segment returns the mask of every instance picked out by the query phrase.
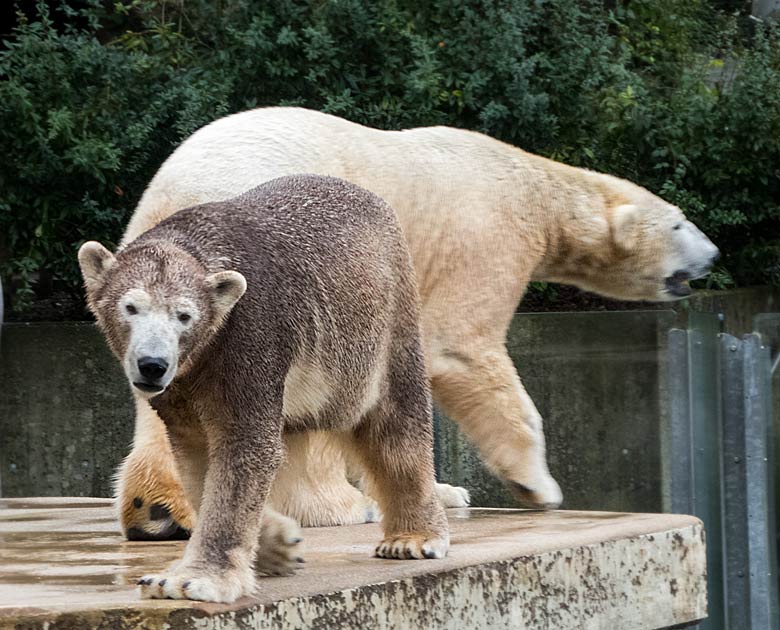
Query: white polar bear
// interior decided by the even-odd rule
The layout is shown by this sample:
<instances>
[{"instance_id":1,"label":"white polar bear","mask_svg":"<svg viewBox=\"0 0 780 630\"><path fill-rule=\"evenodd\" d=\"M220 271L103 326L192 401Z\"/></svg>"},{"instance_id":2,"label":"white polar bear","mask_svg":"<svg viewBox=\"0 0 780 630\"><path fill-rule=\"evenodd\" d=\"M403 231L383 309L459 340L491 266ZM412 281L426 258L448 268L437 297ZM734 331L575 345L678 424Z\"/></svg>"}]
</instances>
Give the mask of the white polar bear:
<instances>
[{"instance_id":1,"label":"white polar bear","mask_svg":"<svg viewBox=\"0 0 780 630\"><path fill-rule=\"evenodd\" d=\"M411 252L420 290L424 346L434 399L479 448L488 466L509 485L521 502L538 507L558 506L563 498L547 469L541 417L522 385L504 344L508 325L530 280L564 282L617 299L669 301L690 294L686 280L705 275L719 251L677 208L629 181L543 159L479 133L444 127L391 131L374 130L330 115L299 108L264 108L232 115L209 124L188 138L164 163L145 192L123 238L125 244L180 209L200 203L225 199L272 179L297 172L341 177L380 195L396 210ZM139 401L134 449L119 471L118 490L123 528L137 538L164 538L192 528L192 511L183 494L162 424L145 401ZM366 500L346 479L344 455L326 436L301 436L290 441L286 464L277 476L270 501L274 507L310 526L359 522L371 517ZM438 492L447 504L464 504L462 491L442 485Z\"/></svg>"}]
</instances>

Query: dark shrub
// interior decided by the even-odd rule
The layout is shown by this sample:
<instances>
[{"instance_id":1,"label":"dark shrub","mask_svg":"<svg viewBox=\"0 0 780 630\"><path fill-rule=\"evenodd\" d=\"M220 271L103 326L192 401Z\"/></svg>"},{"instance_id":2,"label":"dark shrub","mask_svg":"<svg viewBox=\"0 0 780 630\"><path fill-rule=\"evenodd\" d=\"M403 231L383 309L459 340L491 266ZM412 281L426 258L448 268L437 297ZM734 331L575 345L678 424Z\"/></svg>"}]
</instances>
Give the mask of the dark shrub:
<instances>
[{"instance_id":1,"label":"dark shrub","mask_svg":"<svg viewBox=\"0 0 780 630\"><path fill-rule=\"evenodd\" d=\"M730 4L665 0L610 3L568 0L531 2L360 0L255 2L248 0L126 0L118 2L52 0L38 3L7 38L0 55L0 272L9 280L13 307L20 311L35 295L61 289L80 294L74 251L83 240L95 238L114 244L148 180L179 142L198 127L227 113L269 104L299 104L386 129L439 123L476 129L555 159L628 177L678 204L715 239L725 255L713 278L719 286L780 281L780 38L777 28L759 27L753 34L718 9Z\"/></svg>"}]
</instances>

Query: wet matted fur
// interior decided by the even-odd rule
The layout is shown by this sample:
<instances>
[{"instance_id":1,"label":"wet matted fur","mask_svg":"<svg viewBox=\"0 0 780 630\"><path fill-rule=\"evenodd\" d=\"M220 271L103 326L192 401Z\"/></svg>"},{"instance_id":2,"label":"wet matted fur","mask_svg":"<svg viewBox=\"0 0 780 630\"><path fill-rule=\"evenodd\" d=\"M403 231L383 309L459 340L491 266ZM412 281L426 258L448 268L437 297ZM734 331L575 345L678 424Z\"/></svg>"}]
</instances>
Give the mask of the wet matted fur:
<instances>
[{"instance_id":1,"label":"wet matted fur","mask_svg":"<svg viewBox=\"0 0 780 630\"><path fill-rule=\"evenodd\" d=\"M115 257L95 242L85 244L78 253L90 307L114 352L123 364L137 399L146 399L165 424L191 507L199 516L182 560L163 573L140 580L142 595L230 602L253 591L255 560L264 565L269 548L258 549L263 511L273 479L285 456L284 437L307 431L329 432L359 462L369 488L382 510L385 535L376 555L398 558L441 558L450 544L446 518L435 491L431 402L421 343L416 282L405 240L392 209L376 195L339 179L314 176L292 176L274 180L228 201L209 203L177 212L122 248Z\"/></svg>"}]
</instances>

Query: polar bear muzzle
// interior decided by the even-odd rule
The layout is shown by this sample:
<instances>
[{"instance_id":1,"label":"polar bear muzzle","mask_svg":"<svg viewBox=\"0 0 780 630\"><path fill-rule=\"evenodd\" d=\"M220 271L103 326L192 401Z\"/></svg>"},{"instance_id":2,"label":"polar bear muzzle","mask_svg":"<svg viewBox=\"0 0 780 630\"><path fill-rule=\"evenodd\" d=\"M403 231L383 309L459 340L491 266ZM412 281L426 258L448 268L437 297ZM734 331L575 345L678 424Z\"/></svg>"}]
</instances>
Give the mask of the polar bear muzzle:
<instances>
[{"instance_id":1,"label":"polar bear muzzle","mask_svg":"<svg viewBox=\"0 0 780 630\"><path fill-rule=\"evenodd\" d=\"M162 391L164 387L160 383L160 379L162 379L167 371L169 366L168 362L163 357L155 357L145 356L138 359L137 363L138 371L143 380L139 381L133 382L134 386L144 392L149 393L157 393Z\"/></svg>"},{"instance_id":2,"label":"polar bear muzzle","mask_svg":"<svg viewBox=\"0 0 780 630\"><path fill-rule=\"evenodd\" d=\"M694 225L688 220L677 223L673 228L670 243L673 253L673 261L672 272L664 278L664 292L672 299L687 297L692 293L688 281L704 277L708 274L713 264L719 256L719 249Z\"/></svg>"},{"instance_id":3,"label":"polar bear muzzle","mask_svg":"<svg viewBox=\"0 0 780 630\"><path fill-rule=\"evenodd\" d=\"M690 275L687 271L679 270L665 279L665 283L666 291L671 295L675 297L686 297L692 293L688 280L692 277Z\"/></svg>"}]
</instances>

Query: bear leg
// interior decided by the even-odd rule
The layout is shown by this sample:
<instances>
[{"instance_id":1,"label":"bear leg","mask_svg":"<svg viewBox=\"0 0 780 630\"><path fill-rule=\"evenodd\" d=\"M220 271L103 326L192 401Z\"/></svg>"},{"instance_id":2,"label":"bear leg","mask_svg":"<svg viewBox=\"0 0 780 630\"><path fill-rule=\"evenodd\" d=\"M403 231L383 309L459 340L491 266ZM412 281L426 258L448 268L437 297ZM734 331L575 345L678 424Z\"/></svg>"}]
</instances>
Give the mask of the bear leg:
<instances>
[{"instance_id":1,"label":"bear leg","mask_svg":"<svg viewBox=\"0 0 780 630\"><path fill-rule=\"evenodd\" d=\"M373 522L379 519L378 508L374 500L365 495L348 481L344 447L339 438L328 432L302 432L285 435L285 442L287 455L274 480L269 498L269 504L277 510L299 522L303 527L332 526Z\"/></svg>"},{"instance_id":2,"label":"bear leg","mask_svg":"<svg viewBox=\"0 0 780 630\"><path fill-rule=\"evenodd\" d=\"M382 511L384 538L374 552L380 557L402 559L444 558L449 548L449 530L446 516L436 491L433 456L433 428L430 395L419 340L415 338L406 340L393 350L388 369L388 393L365 416L352 433L354 453L365 470L366 491L376 499Z\"/></svg>"},{"instance_id":3,"label":"bear leg","mask_svg":"<svg viewBox=\"0 0 780 630\"><path fill-rule=\"evenodd\" d=\"M436 493L433 469L432 446L429 440L430 435L418 429L425 424L425 418L415 417L380 409L376 409L369 413L355 432L354 449L364 462L367 491L376 498L382 512L383 539L374 551L378 557L402 559L445 558L449 545L449 534L446 515ZM403 425L404 428L390 434L393 426Z\"/></svg>"},{"instance_id":4,"label":"bear leg","mask_svg":"<svg viewBox=\"0 0 780 630\"><path fill-rule=\"evenodd\" d=\"M229 410L223 413L227 416L204 424L208 439L209 455L200 509L195 530L187 545L183 559L159 574L143 576L138 582L142 598L169 598L231 603L243 595L252 595L256 585L254 567L261 535L264 505L272 479L281 462L283 450L281 431L271 428L270 421L258 416L262 410L254 409L254 418ZM177 457L195 459L195 442L183 442L175 448ZM290 546L297 545L301 540L290 540ZM264 418L274 417L264 412ZM273 512L268 521L273 522Z\"/></svg>"},{"instance_id":5,"label":"bear leg","mask_svg":"<svg viewBox=\"0 0 780 630\"><path fill-rule=\"evenodd\" d=\"M547 465L542 420L532 400L523 387L515 368L503 344L489 347L449 349L446 357L432 357L432 387L434 396L443 409L477 446L490 469L505 481L517 500L523 505L539 509L556 508L563 501L560 488L550 474Z\"/></svg>"},{"instance_id":6,"label":"bear leg","mask_svg":"<svg viewBox=\"0 0 780 630\"><path fill-rule=\"evenodd\" d=\"M266 505L263 514L262 524L253 568L259 574L273 576L291 575L304 561L301 555L302 533L296 521L273 510L270 506ZM208 448L205 434L190 425L183 429L177 425L170 428L169 436L175 459L188 500L197 514L200 509L208 465Z\"/></svg>"}]
</instances>

